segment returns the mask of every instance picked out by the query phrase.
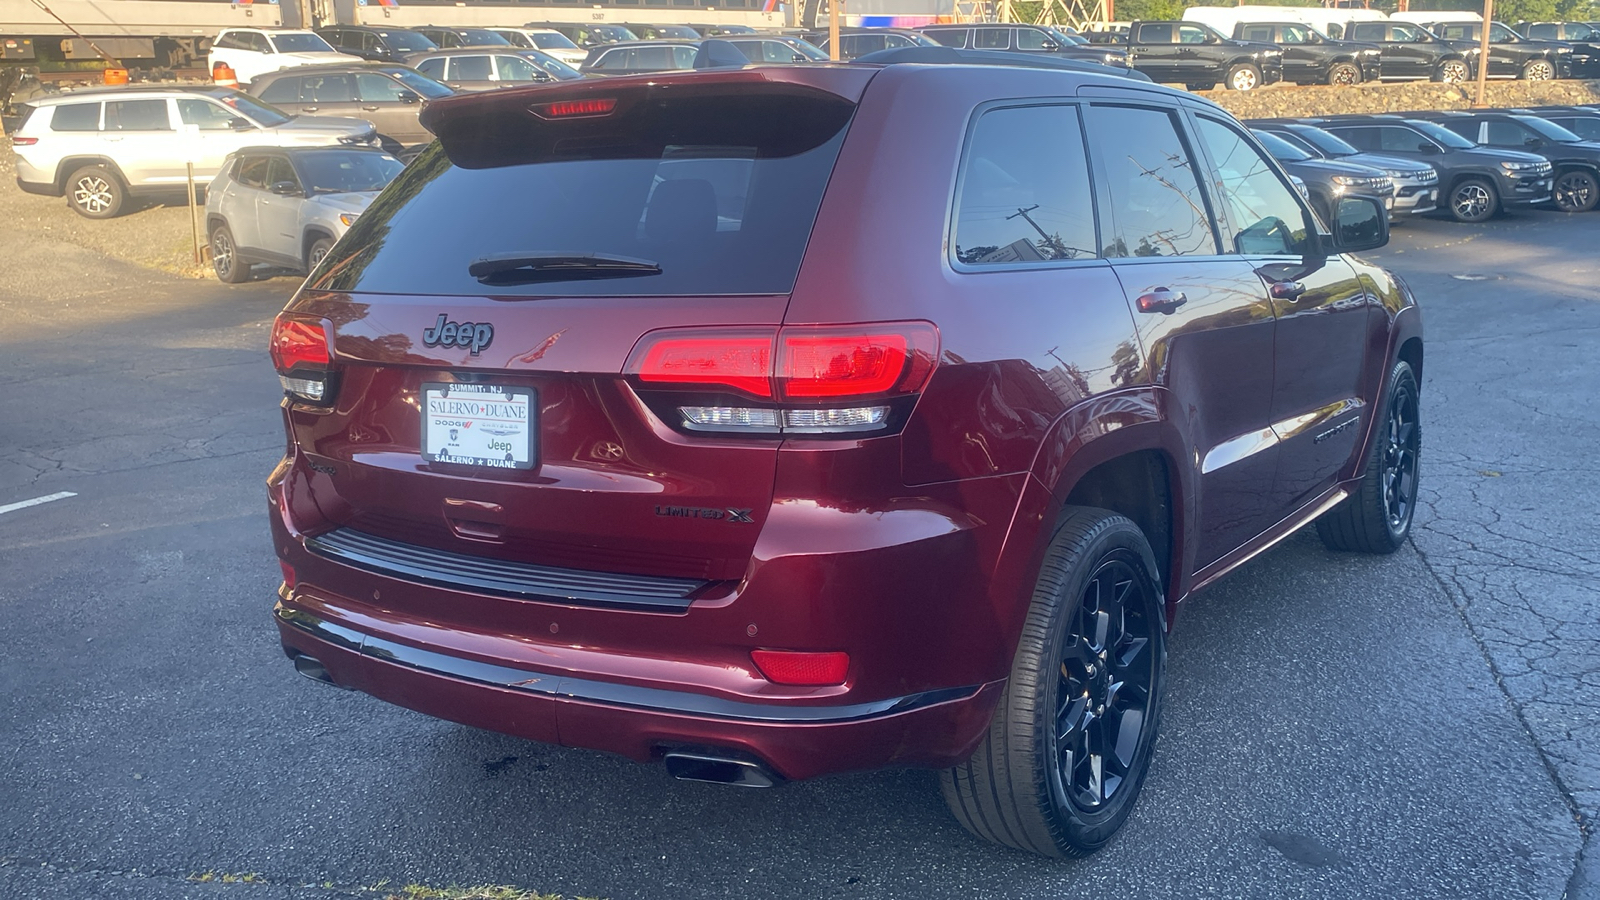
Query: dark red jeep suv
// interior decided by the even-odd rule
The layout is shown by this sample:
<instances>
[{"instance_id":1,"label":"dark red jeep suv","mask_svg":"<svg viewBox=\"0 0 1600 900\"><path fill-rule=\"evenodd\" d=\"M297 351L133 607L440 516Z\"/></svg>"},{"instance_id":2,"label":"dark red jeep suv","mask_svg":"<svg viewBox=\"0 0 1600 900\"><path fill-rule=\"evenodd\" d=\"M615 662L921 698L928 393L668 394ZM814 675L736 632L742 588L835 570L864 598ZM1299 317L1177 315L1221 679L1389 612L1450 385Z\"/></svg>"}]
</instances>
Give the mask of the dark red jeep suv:
<instances>
[{"instance_id":1,"label":"dark red jeep suv","mask_svg":"<svg viewBox=\"0 0 1600 900\"><path fill-rule=\"evenodd\" d=\"M269 478L272 531L285 576L275 613L283 645L300 673L436 716L532 739L662 761L676 777L754 786L884 765L938 767L954 815L984 839L1053 856L1091 853L1125 821L1147 771L1161 706L1166 630L1177 602L1313 520L1331 548L1389 553L1406 540L1417 493L1421 318L1406 287L1388 272L1343 254L1387 241L1385 213L1372 199L1347 198L1324 227L1249 133L1218 107L1189 95L1107 74L1018 65L900 64L749 68L585 81L446 98L424 112L437 141L372 204L276 320L270 349L284 386L288 453Z\"/></svg>"}]
</instances>

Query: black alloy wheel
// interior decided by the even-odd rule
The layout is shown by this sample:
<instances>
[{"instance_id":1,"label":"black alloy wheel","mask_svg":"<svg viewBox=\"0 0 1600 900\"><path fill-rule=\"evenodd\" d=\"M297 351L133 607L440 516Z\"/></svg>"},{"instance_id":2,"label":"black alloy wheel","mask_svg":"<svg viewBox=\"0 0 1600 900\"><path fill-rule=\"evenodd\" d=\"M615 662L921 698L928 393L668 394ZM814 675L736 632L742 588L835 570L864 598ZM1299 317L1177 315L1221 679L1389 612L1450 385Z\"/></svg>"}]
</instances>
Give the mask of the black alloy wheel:
<instances>
[{"instance_id":1,"label":"black alloy wheel","mask_svg":"<svg viewBox=\"0 0 1600 900\"><path fill-rule=\"evenodd\" d=\"M1090 578L1073 621L1063 638L1055 702L1054 757L1057 765L1052 775L1052 789L1082 812L1093 813L1105 808L1129 780L1149 720L1155 669L1152 652L1154 624L1148 614L1156 599L1143 595L1144 585L1137 573L1138 558L1126 550L1107 555Z\"/></svg>"},{"instance_id":2,"label":"black alloy wheel","mask_svg":"<svg viewBox=\"0 0 1600 900\"><path fill-rule=\"evenodd\" d=\"M1576 168L1557 175L1553 186L1552 195L1557 208L1565 212L1587 212L1594 209L1600 201L1600 181L1593 172Z\"/></svg>"},{"instance_id":3,"label":"black alloy wheel","mask_svg":"<svg viewBox=\"0 0 1600 900\"><path fill-rule=\"evenodd\" d=\"M1070 506L1064 512L1040 569L1010 675L982 742L967 761L941 773L941 791L954 816L969 832L994 843L1053 857L1084 857L1105 846L1129 816L1149 768L1159 722L1165 659L1165 603L1155 558L1141 530L1127 518L1104 509Z\"/></svg>"},{"instance_id":4,"label":"black alloy wheel","mask_svg":"<svg viewBox=\"0 0 1600 900\"><path fill-rule=\"evenodd\" d=\"M1388 554L1400 548L1409 536L1419 492L1421 436L1419 390L1411 365L1401 359L1391 370L1388 397L1371 439L1360 484L1344 501L1317 520L1317 530L1326 547L1333 550Z\"/></svg>"}]
</instances>

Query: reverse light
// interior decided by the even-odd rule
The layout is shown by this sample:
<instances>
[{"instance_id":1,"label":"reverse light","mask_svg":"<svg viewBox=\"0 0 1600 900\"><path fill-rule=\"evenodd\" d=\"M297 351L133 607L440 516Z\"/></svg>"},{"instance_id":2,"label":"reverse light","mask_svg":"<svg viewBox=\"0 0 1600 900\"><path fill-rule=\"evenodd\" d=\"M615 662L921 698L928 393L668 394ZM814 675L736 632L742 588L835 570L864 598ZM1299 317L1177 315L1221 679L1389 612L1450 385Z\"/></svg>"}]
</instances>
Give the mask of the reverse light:
<instances>
[{"instance_id":1,"label":"reverse light","mask_svg":"<svg viewBox=\"0 0 1600 900\"><path fill-rule=\"evenodd\" d=\"M588 99L558 101L530 106L529 111L542 118L551 119L594 117L609 115L615 110L618 101L614 98L592 98Z\"/></svg>"},{"instance_id":2,"label":"reverse light","mask_svg":"<svg viewBox=\"0 0 1600 900\"><path fill-rule=\"evenodd\" d=\"M828 686L844 684L849 668L849 655L844 652L815 652L764 650L753 650L750 655L757 668L766 679L777 684L804 686Z\"/></svg>"},{"instance_id":3,"label":"reverse light","mask_svg":"<svg viewBox=\"0 0 1600 900\"><path fill-rule=\"evenodd\" d=\"M291 397L319 404L331 403L332 362L331 357L331 339L322 321L293 318L281 313L274 323L269 345L269 352L284 389Z\"/></svg>"}]
</instances>

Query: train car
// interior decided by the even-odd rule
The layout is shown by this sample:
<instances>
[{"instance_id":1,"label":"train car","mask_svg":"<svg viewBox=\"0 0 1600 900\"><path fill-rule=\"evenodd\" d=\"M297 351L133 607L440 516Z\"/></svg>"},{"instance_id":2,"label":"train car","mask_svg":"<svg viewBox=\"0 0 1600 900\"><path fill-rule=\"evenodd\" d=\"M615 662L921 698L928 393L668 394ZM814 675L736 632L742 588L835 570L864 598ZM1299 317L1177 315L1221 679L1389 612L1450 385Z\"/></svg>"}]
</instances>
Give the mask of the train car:
<instances>
[{"instance_id":1,"label":"train car","mask_svg":"<svg viewBox=\"0 0 1600 900\"><path fill-rule=\"evenodd\" d=\"M221 29L232 27L274 27L284 24L279 6L275 2L236 3L225 0L46 0L52 15L30 0L0 0L0 64L35 65L44 72L81 68L73 63L93 62L101 58L89 42L130 68L180 68L203 64L210 41ZM73 28L86 39L74 35Z\"/></svg>"},{"instance_id":2,"label":"train car","mask_svg":"<svg viewBox=\"0 0 1600 900\"><path fill-rule=\"evenodd\" d=\"M318 21L396 27L430 25L492 27L519 27L529 23L607 23L744 25L765 30L794 26L798 15L797 4L775 0L672 0L671 5L645 1L592 0L564 3L541 0L537 2L462 2L454 0L312 0L312 14Z\"/></svg>"}]
</instances>

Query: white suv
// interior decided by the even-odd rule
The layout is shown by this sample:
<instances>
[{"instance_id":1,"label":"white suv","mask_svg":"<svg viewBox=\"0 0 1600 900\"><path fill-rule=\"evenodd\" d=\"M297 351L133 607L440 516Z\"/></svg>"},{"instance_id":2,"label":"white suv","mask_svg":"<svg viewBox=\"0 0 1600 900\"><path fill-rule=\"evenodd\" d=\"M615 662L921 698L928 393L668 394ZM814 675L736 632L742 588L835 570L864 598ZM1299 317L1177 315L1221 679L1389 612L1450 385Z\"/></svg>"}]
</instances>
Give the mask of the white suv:
<instances>
[{"instance_id":1,"label":"white suv","mask_svg":"<svg viewBox=\"0 0 1600 900\"><path fill-rule=\"evenodd\" d=\"M121 212L129 196L180 192L186 188L188 163L194 163L196 182L204 186L219 170L227 154L247 146L373 146L377 139L374 125L362 119L312 116L292 117L248 95L227 88L170 86L150 89L111 88L73 92L33 101L23 107L23 120L10 139L17 162L17 183L23 191L50 196L66 196L73 209L88 218L112 218Z\"/></svg>"},{"instance_id":2,"label":"white suv","mask_svg":"<svg viewBox=\"0 0 1600 900\"><path fill-rule=\"evenodd\" d=\"M496 28L492 29L516 47L539 50L567 64L575 69L583 63L587 56L587 51L581 48L565 35L552 29L522 27L524 28Z\"/></svg>"},{"instance_id":3,"label":"white suv","mask_svg":"<svg viewBox=\"0 0 1600 900\"><path fill-rule=\"evenodd\" d=\"M241 84L247 84L261 74L291 67L314 64L359 62L361 58L336 51L325 39L311 31L264 29L226 29L214 40L208 55L208 68L213 74L220 63L230 67Z\"/></svg>"}]
</instances>

